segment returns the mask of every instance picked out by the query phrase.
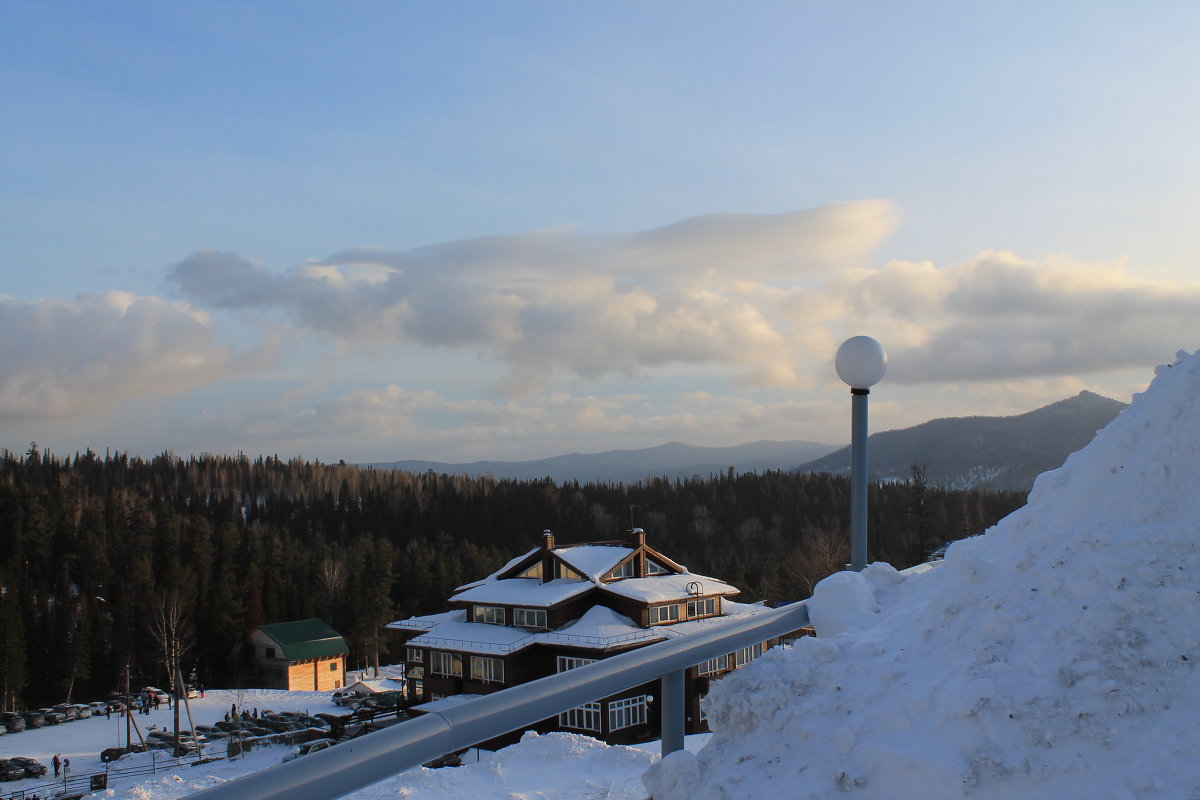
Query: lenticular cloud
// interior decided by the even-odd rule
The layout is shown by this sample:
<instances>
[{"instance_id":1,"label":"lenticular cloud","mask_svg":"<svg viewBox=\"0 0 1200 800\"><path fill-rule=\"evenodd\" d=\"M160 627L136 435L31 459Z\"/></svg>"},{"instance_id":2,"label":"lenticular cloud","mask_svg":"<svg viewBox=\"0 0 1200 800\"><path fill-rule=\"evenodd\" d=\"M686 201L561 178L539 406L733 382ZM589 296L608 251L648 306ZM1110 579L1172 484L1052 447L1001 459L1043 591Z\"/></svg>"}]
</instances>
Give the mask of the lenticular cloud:
<instances>
[{"instance_id":1,"label":"lenticular cloud","mask_svg":"<svg viewBox=\"0 0 1200 800\"><path fill-rule=\"evenodd\" d=\"M1181 353L1090 445L1036 482L1029 504L980 537L956 543L936 569L904 574L878 563L859 574L840 574L819 585L810 606L820 637L772 652L713 686L708 712L717 734L699 754L676 753L652 768L643 779L656 800L759 797L796 798L963 798L1195 798L1200 792L1200 676L1200 549L1197 534L1200 503L1200 354Z\"/></svg>"}]
</instances>

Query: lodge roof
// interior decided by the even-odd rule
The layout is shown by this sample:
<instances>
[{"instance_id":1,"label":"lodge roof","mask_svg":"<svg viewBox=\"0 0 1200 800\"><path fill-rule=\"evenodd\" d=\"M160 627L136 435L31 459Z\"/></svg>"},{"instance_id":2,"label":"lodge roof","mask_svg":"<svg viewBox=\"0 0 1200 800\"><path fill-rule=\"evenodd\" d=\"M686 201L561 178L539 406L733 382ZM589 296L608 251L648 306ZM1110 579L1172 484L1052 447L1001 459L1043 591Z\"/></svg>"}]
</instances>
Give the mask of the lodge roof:
<instances>
[{"instance_id":1,"label":"lodge roof","mask_svg":"<svg viewBox=\"0 0 1200 800\"><path fill-rule=\"evenodd\" d=\"M289 661L297 661L334 656L348 653L349 649L343 637L323 620L317 619L310 619L260 625L259 630L279 645L285 658Z\"/></svg>"}]
</instances>

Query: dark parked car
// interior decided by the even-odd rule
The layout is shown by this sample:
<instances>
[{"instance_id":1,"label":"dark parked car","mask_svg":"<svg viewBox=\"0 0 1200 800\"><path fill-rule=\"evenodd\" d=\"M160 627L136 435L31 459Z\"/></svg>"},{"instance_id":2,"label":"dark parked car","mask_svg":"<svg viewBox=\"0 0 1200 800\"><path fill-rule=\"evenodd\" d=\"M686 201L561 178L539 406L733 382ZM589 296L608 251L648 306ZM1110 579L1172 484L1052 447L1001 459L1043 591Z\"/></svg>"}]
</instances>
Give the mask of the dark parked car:
<instances>
[{"instance_id":1,"label":"dark parked car","mask_svg":"<svg viewBox=\"0 0 1200 800\"><path fill-rule=\"evenodd\" d=\"M40 708L38 711L44 719L47 725L52 725L64 723L67 718L65 714L53 708Z\"/></svg>"},{"instance_id":2,"label":"dark parked car","mask_svg":"<svg viewBox=\"0 0 1200 800\"><path fill-rule=\"evenodd\" d=\"M10 760L0 760L0 780L9 781L22 780L26 775L24 767Z\"/></svg>"},{"instance_id":3,"label":"dark parked car","mask_svg":"<svg viewBox=\"0 0 1200 800\"><path fill-rule=\"evenodd\" d=\"M16 713L12 712L0 712L0 725L6 727L9 733L16 733L25 730L27 726L23 717Z\"/></svg>"},{"instance_id":4,"label":"dark parked car","mask_svg":"<svg viewBox=\"0 0 1200 800\"><path fill-rule=\"evenodd\" d=\"M46 775L47 769L45 765L35 759L24 757L14 757L9 760L22 766L27 777L42 777Z\"/></svg>"},{"instance_id":5,"label":"dark parked car","mask_svg":"<svg viewBox=\"0 0 1200 800\"><path fill-rule=\"evenodd\" d=\"M46 723L44 717L40 712L34 711L28 711L26 712L20 712L19 716L25 721L27 729L43 727Z\"/></svg>"}]
</instances>

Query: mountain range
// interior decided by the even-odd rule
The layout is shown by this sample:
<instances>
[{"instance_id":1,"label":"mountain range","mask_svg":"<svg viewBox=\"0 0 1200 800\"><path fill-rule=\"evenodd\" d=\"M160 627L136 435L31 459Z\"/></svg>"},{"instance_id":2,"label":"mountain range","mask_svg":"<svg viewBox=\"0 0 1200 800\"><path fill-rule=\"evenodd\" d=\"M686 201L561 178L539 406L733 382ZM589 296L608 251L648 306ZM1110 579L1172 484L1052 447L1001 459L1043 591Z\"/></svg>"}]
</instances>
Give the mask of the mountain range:
<instances>
[{"instance_id":1,"label":"mountain range","mask_svg":"<svg viewBox=\"0 0 1200 800\"><path fill-rule=\"evenodd\" d=\"M928 484L956 488L1028 490L1039 473L1059 467L1068 455L1084 446L1127 405L1086 390L1078 395L1023 414L1004 417L979 416L937 419L908 428L872 434L869 438L869 469L875 480L904 480L911 476L912 464L922 464ZM849 474L850 448L800 440L796 441L761 441L726 447L703 447L674 442L643 449L615 450L592 454L575 453L530 461L483 461L464 463L406 460L362 465L374 468L528 480L549 478L557 482L634 482L651 477L685 478L723 473L732 468L736 472L792 470Z\"/></svg>"}]
</instances>

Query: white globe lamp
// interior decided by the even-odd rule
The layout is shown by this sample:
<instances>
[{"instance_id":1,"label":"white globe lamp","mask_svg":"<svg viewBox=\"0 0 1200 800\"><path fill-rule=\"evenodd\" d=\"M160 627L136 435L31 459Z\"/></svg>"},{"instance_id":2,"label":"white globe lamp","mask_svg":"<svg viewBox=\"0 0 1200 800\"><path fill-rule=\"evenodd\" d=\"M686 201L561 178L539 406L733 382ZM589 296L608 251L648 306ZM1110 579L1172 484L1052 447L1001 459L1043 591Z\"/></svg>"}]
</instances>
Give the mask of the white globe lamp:
<instances>
[{"instance_id":1,"label":"white globe lamp","mask_svg":"<svg viewBox=\"0 0 1200 800\"><path fill-rule=\"evenodd\" d=\"M887 372L887 355L882 345L876 340L868 336L855 336L845 341L839 348L835 357L835 368L840 379L852 388L867 389L879 382Z\"/></svg>"}]
</instances>

